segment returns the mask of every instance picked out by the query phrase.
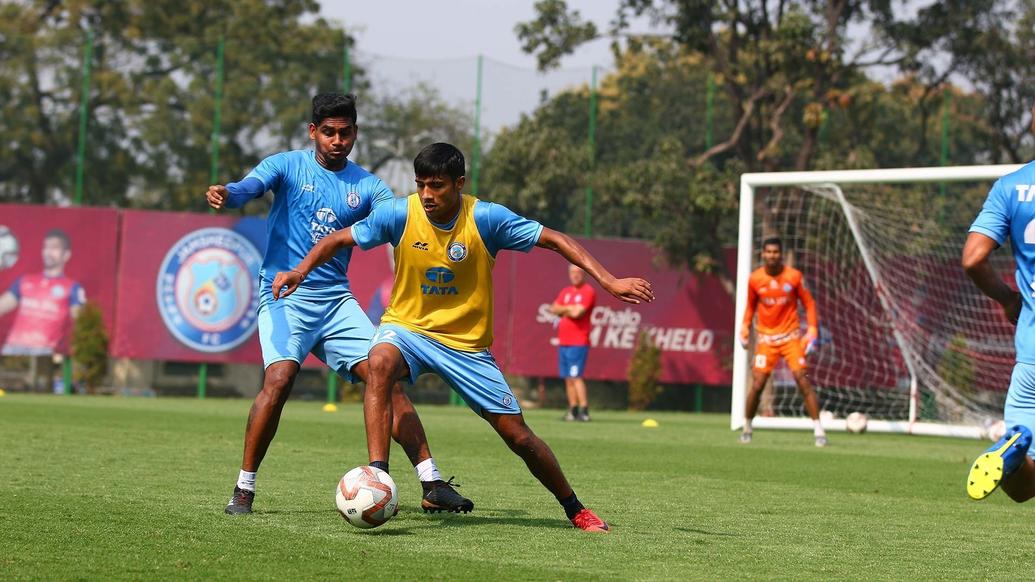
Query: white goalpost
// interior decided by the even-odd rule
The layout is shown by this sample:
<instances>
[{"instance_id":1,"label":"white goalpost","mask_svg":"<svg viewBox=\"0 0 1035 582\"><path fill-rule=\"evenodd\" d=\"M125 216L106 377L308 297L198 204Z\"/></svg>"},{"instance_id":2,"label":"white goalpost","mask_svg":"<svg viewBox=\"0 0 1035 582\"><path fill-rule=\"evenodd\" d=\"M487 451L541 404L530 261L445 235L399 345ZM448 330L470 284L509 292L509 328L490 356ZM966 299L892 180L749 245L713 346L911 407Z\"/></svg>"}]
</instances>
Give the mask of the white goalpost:
<instances>
[{"instance_id":1,"label":"white goalpost","mask_svg":"<svg viewBox=\"0 0 1035 582\"><path fill-rule=\"evenodd\" d=\"M989 423L1000 417L1013 361L1013 331L995 303L981 295L959 267L960 253L970 225L994 180L1022 167L1018 164L890 169L801 172L750 173L741 175L734 332L731 430L743 427L746 395L750 382L749 351L739 344L738 333L747 302L747 281L752 270L760 265L759 251L762 239L778 236L783 242L785 263L801 270L819 308L820 335L816 350L809 356L809 376L819 396L825 429L845 430L845 418L851 411L867 413L869 431L982 438ZM775 372L752 427L800 429L812 428L788 369L782 363ZM994 267L1012 280L1013 264L1008 249L993 253Z\"/></svg>"}]
</instances>

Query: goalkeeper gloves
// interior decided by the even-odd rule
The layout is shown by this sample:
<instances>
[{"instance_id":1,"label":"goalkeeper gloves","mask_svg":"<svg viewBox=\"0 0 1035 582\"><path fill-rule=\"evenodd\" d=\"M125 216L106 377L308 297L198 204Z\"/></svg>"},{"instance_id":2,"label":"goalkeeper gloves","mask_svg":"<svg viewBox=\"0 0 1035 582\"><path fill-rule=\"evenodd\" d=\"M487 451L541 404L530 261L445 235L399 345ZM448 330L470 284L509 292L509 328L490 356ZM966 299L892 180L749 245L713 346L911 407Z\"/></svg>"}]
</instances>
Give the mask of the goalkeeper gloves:
<instances>
[{"instance_id":1,"label":"goalkeeper gloves","mask_svg":"<svg viewBox=\"0 0 1035 582\"><path fill-rule=\"evenodd\" d=\"M805 354L810 354L815 349L815 345L818 338L818 330L816 327L810 326L801 341L805 349Z\"/></svg>"}]
</instances>

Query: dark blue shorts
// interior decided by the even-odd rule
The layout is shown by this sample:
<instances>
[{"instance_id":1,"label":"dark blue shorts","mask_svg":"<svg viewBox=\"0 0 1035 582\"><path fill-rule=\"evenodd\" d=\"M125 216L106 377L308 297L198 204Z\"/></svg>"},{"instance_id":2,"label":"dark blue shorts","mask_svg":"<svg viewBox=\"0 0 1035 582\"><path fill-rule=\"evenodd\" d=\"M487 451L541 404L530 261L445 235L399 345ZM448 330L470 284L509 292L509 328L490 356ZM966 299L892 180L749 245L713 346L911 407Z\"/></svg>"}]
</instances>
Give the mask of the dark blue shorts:
<instances>
[{"instance_id":1,"label":"dark blue shorts","mask_svg":"<svg viewBox=\"0 0 1035 582\"><path fill-rule=\"evenodd\" d=\"M559 373L562 378L580 378L584 376L585 365L589 350L589 346L559 346Z\"/></svg>"}]
</instances>

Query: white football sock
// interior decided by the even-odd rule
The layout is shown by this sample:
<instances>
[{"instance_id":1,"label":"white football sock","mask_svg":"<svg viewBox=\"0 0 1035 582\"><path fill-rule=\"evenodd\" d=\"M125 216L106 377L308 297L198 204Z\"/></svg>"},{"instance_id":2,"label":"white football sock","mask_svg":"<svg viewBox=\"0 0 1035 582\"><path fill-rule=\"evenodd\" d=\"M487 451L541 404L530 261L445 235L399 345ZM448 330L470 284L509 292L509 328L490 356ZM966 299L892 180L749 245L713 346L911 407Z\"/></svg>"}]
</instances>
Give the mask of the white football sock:
<instances>
[{"instance_id":1,"label":"white football sock","mask_svg":"<svg viewBox=\"0 0 1035 582\"><path fill-rule=\"evenodd\" d=\"M414 468L416 475L421 482L427 482L441 480L441 475L432 457L429 458L417 464Z\"/></svg>"},{"instance_id":2,"label":"white football sock","mask_svg":"<svg viewBox=\"0 0 1035 582\"><path fill-rule=\"evenodd\" d=\"M814 424L814 436L818 437L825 436L825 432L821 424L820 418L813 420Z\"/></svg>"},{"instance_id":3,"label":"white football sock","mask_svg":"<svg viewBox=\"0 0 1035 582\"><path fill-rule=\"evenodd\" d=\"M752 433L752 419L745 419L744 425L742 431L743 432L748 434Z\"/></svg>"},{"instance_id":4,"label":"white football sock","mask_svg":"<svg viewBox=\"0 0 1035 582\"><path fill-rule=\"evenodd\" d=\"M257 472L247 472L241 469L237 483L238 488L255 492L256 476Z\"/></svg>"}]
</instances>

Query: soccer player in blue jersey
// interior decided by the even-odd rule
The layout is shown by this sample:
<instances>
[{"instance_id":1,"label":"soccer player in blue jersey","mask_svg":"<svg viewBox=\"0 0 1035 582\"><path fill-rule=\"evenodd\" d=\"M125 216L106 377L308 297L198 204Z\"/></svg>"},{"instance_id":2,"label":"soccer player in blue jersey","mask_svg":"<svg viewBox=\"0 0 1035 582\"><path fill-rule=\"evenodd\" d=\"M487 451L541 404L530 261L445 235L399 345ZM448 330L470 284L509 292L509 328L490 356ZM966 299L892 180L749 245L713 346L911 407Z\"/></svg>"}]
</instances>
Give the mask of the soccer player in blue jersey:
<instances>
[{"instance_id":1,"label":"soccer player in blue jersey","mask_svg":"<svg viewBox=\"0 0 1035 582\"><path fill-rule=\"evenodd\" d=\"M374 328L349 289L347 271L352 249L343 249L310 274L289 301L274 301L270 284L276 272L292 268L320 239L363 218L380 206L391 207L395 195L381 180L347 159L356 140L358 128L354 96L328 92L314 97L309 134L315 149L279 153L263 160L241 182L211 186L205 196L212 209L237 208L271 190L275 196L267 221L268 245L260 272L260 300L257 322L265 369L263 385L251 408L247 422L242 465L234 493L225 511L231 514L252 513L256 474L278 427L280 416L301 364L311 352L344 379L369 381L367 354ZM456 493L449 483L442 480L429 449L423 426L400 384L391 389L393 407L392 434L413 463L424 490L422 505L425 511L471 511L474 503Z\"/></svg>"},{"instance_id":2,"label":"soccer player in blue jersey","mask_svg":"<svg viewBox=\"0 0 1035 582\"><path fill-rule=\"evenodd\" d=\"M1003 437L976 460L969 471L967 482L967 495L976 500L984 499L1000 486L1011 499L1020 503L1035 497L1035 462L1029 454L1035 423L1035 295L1029 291L1035 287L1035 162L1030 162L1018 170L999 179L991 189L981 211L972 225L962 253L962 265L968 275L983 293L1000 304L1007 319L1016 326L1015 340L1016 358L1004 410L1004 422L1008 428ZM1016 265L1015 280L1018 288L1026 291L1019 293L1006 284L988 261L989 255L1008 240L1010 241ZM1035 132L1035 107L1033 107L1032 131Z\"/></svg>"},{"instance_id":3,"label":"soccer player in blue jersey","mask_svg":"<svg viewBox=\"0 0 1035 582\"><path fill-rule=\"evenodd\" d=\"M578 500L550 448L527 427L518 403L490 352L493 326L493 291L492 268L499 250L529 251L536 246L556 251L598 281L611 295L630 303L654 300L650 283L640 278L617 279L572 238L515 214L503 206L463 195L465 161L461 152L451 144L437 143L424 148L414 161L417 193L376 208L367 218L322 239L295 268L277 274L273 284L274 297L290 297L317 268L346 248L357 245L364 249L391 242L395 249L395 280L391 300L370 350L370 379L363 403L370 464L387 471L389 454L389 430L395 404L389 397L392 384L403 379L415 380L422 372L436 372L480 415L524 461L534 476L557 498L574 526L585 531L608 532L608 525Z\"/></svg>"}]
</instances>

